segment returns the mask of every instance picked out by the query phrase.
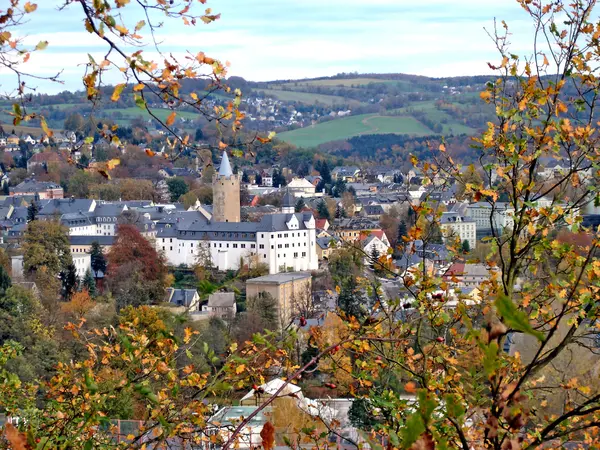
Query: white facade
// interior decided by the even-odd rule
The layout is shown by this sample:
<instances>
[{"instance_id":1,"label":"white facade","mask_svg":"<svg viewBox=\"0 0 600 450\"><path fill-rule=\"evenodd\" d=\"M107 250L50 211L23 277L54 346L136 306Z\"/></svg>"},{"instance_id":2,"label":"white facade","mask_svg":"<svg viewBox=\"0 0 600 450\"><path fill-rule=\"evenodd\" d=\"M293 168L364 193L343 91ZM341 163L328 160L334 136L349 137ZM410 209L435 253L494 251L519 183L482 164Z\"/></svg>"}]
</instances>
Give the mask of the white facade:
<instances>
[{"instance_id":1,"label":"white facade","mask_svg":"<svg viewBox=\"0 0 600 450\"><path fill-rule=\"evenodd\" d=\"M475 249L476 245L476 231L477 227L475 221L461 216L455 213L449 212L444 212L442 215L440 227L445 240L459 238L461 243L466 240L468 242L471 249Z\"/></svg>"},{"instance_id":2,"label":"white facade","mask_svg":"<svg viewBox=\"0 0 600 450\"><path fill-rule=\"evenodd\" d=\"M74 264L76 268L76 272L79 279L83 279L86 273L89 269L91 272L91 255L88 253L78 254L80 253L72 253L73 264Z\"/></svg>"},{"instance_id":3,"label":"white facade","mask_svg":"<svg viewBox=\"0 0 600 450\"><path fill-rule=\"evenodd\" d=\"M163 229L157 235L155 242L158 250L163 252L169 264L175 266L183 264L189 266L199 263L209 255L213 266L221 270L236 270L240 268L240 264L259 263L267 265L271 274L290 270L297 271L309 271L318 269L318 260L316 250L316 237L315 220L312 214L276 214L263 217L263 223L207 223L183 230ZM271 222L267 228L265 221Z\"/></svg>"},{"instance_id":4,"label":"white facade","mask_svg":"<svg viewBox=\"0 0 600 450\"><path fill-rule=\"evenodd\" d=\"M466 216L475 221L477 229L482 230L491 229L493 222L494 229L498 232L502 232L503 229L507 227L512 227L513 221L514 209L507 203L501 203L499 202L495 204L493 210L491 204L484 202L477 202L467 206L466 211Z\"/></svg>"},{"instance_id":5,"label":"white facade","mask_svg":"<svg viewBox=\"0 0 600 450\"><path fill-rule=\"evenodd\" d=\"M295 178L287 185L287 189L296 197L314 197L316 192L316 186L314 185L304 178Z\"/></svg>"},{"instance_id":6,"label":"white facade","mask_svg":"<svg viewBox=\"0 0 600 450\"><path fill-rule=\"evenodd\" d=\"M371 256L375 248L379 257L386 255L389 255L388 252L391 247L376 236L372 235L366 240L364 245L363 250L365 254L365 264L371 264Z\"/></svg>"}]
</instances>

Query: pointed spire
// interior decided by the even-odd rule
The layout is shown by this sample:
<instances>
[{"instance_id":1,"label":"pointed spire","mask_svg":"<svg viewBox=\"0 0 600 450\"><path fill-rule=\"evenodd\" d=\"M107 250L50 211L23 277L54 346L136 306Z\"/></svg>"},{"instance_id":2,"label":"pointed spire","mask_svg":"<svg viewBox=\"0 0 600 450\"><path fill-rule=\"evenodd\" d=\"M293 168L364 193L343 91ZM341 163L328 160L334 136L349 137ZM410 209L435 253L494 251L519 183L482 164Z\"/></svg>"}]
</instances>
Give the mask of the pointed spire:
<instances>
[{"instance_id":1,"label":"pointed spire","mask_svg":"<svg viewBox=\"0 0 600 450\"><path fill-rule=\"evenodd\" d=\"M227 153L224 150L222 157L221 165L220 166L219 171L219 175L222 176L229 177L233 175L233 173L229 160Z\"/></svg>"}]
</instances>

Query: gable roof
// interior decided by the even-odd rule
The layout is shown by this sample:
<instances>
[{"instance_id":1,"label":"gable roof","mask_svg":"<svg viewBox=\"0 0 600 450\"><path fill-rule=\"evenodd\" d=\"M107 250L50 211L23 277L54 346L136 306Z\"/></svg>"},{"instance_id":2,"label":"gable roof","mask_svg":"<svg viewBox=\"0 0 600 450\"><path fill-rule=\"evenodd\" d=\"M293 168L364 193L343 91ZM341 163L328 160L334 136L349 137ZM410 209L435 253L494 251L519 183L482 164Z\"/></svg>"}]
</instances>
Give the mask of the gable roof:
<instances>
[{"instance_id":1,"label":"gable roof","mask_svg":"<svg viewBox=\"0 0 600 450\"><path fill-rule=\"evenodd\" d=\"M232 292L221 292L219 293L214 293L209 296L208 303L208 307L233 307L235 303L235 294Z\"/></svg>"},{"instance_id":2,"label":"gable roof","mask_svg":"<svg viewBox=\"0 0 600 450\"><path fill-rule=\"evenodd\" d=\"M166 299L168 302L179 306L183 306L187 307L191 306L195 295L197 295L197 291L194 289L181 289L167 288Z\"/></svg>"}]
</instances>

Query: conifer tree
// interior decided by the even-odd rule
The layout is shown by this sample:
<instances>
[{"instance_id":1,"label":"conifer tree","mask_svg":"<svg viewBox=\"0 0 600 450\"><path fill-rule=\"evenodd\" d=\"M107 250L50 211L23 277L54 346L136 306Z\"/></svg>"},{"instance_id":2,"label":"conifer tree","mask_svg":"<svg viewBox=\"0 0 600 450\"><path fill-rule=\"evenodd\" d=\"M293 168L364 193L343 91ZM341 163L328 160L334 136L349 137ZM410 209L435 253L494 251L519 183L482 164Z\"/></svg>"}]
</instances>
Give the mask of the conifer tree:
<instances>
[{"instance_id":1,"label":"conifer tree","mask_svg":"<svg viewBox=\"0 0 600 450\"><path fill-rule=\"evenodd\" d=\"M97 294L97 289L95 280L89 268L86 272L82 282L82 286L84 290L88 290L87 291L91 297L95 297Z\"/></svg>"}]
</instances>

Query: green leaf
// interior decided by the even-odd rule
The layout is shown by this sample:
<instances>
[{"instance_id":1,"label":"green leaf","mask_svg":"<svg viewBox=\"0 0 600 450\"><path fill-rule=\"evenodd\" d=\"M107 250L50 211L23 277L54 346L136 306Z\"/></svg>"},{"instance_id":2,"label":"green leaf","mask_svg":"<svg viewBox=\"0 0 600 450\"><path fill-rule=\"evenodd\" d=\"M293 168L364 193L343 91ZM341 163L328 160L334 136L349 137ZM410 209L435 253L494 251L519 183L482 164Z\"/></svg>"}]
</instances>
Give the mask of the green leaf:
<instances>
[{"instance_id":1,"label":"green leaf","mask_svg":"<svg viewBox=\"0 0 600 450\"><path fill-rule=\"evenodd\" d=\"M91 439L90 439L86 441L84 445L84 450L92 450L93 446L93 443Z\"/></svg>"},{"instance_id":2,"label":"green leaf","mask_svg":"<svg viewBox=\"0 0 600 450\"><path fill-rule=\"evenodd\" d=\"M137 106L141 109L146 109L146 103L144 99L138 94L134 94L134 98L136 106Z\"/></svg>"},{"instance_id":3,"label":"green leaf","mask_svg":"<svg viewBox=\"0 0 600 450\"><path fill-rule=\"evenodd\" d=\"M544 339L544 334L538 331L534 330L529 321L526 313L517 309L516 305L505 295L499 295L495 302L496 308L499 314L503 319L507 326L515 330L534 336L541 341Z\"/></svg>"},{"instance_id":4,"label":"green leaf","mask_svg":"<svg viewBox=\"0 0 600 450\"><path fill-rule=\"evenodd\" d=\"M483 364L485 373L488 377L495 372L499 368L498 351L499 347L497 341L491 341L490 344L484 347L484 355Z\"/></svg>"},{"instance_id":5,"label":"green leaf","mask_svg":"<svg viewBox=\"0 0 600 450\"><path fill-rule=\"evenodd\" d=\"M421 435L426 430L425 425L423 419L418 412L410 416L406 422L404 427L401 431L402 437L402 448L410 448L412 444L416 442Z\"/></svg>"},{"instance_id":6,"label":"green leaf","mask_svg":"<svg viewBox=\"0 0 600 450\"><path fill-rule=\"evenodd\" d=\"M48 41L41 41L36 45L35 50L36 50L40 51L46 49L48 45Z\"/></svg>"},{"instance_id":7,"label":"green leaf","mask_svg":"<svg viewBox=\"0 0 600 450\"><path fill-rule=\"evenodd\" d=\"M462 404L458 395L454 394L446 394L445 397L445 403L448 416L452 418L460 419L465 413L465 409Z\"/></svg>"}]
</instances>

